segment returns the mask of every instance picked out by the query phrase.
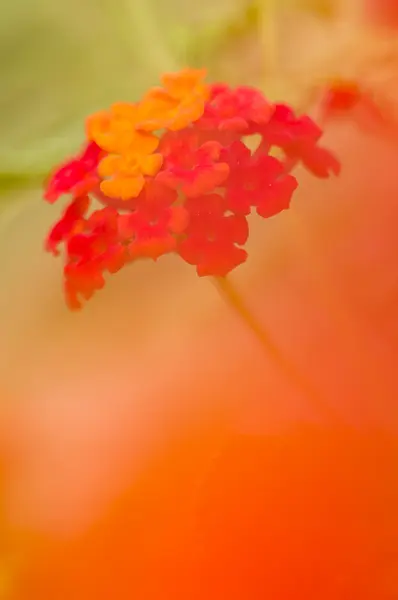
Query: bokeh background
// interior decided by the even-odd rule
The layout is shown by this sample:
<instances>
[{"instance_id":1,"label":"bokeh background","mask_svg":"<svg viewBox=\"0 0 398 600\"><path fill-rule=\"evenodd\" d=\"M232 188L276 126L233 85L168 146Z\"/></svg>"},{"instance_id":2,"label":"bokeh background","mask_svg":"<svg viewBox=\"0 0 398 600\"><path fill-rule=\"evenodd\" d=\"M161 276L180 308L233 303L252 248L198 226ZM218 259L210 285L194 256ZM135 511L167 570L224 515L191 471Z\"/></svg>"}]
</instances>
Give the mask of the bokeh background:
<instances>
[{"instance_id":1,"label":"bokeh background","mask_svg":"<svg viewBox=\"0 0 398 600\"><path fill-rule=\"evenodd\" d=\"M280 600L396 600L398 596L398 381L396 375L398 348L398 206L398 139L394 114L398 107L397 1L391 0L203 0L199 4L180 0L12 0L3 0L0 7L0 251L2 259L0 298L0 446L1 479L0 598L15 600L122 600L271 599ZM359 82L390 120L384 128L367 116L350 113L325 125L325 142L342 159L342 177L323 183L298 170L300 187L290 211L265 223L253 222L249 261L233 278L282 351L319 391L325 405L337 412L338 422L327 420L306 400L228 308L211 284L197 279L191 269L172 257L155 264L139 264L111 278L108 286L80 314L69 314L62 299L61 263L43 252L43 239L63 206L45 204L41 198L42 182L50 169L80 146L85 116L113 101L138 97L163 71L186 66L206 66L210 79L258 86L273 100L283 100L317 116L317 89L340 76Z\"/></svg>"}]
</instances>

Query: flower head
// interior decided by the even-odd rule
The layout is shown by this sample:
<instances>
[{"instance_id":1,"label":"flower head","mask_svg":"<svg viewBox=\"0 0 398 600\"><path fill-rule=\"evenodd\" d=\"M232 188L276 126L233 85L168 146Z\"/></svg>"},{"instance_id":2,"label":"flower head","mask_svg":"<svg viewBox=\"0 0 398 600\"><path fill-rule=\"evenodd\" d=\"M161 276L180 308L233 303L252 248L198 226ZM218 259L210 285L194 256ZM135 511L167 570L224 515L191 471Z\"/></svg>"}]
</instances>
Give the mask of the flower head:
<instances>
[{"instance_id":1,"label":"flower head","mask_svg":"<svg viewBox=\"0 0 398 600\"><path fill-rule=\"evenodd\" d=\"M72 196L71 203L48 235L46 248L56 254L63 243L65 251L65 290L69 307L76 309L97 290L104 286L106 273L113 273L138 258L157 258L172 251L196 268L198 275L224 276L247 259L245 246L249 233L247 217L253 210L262 218L271 217L288 208L298 182L289 170L300 161L316 176L323 177L338 173L339 163L331 153L318 145L323 131L307 116L297 117L289 106L269 102L258 89L243 86L233 89L223 84L205 85L205 70L186 69L162 76L162 86L150 89L138 103L120 102L89 117L86 123L87 142L82 153L59 168L50 178L44 196L51 203L64 193ZM102 208L88 215L90 199L101 202ZM251 149L250 136L261 137L257 149ZM285 158L279 159L269 153L276 146Z\"/></svg>"}]
</instances>

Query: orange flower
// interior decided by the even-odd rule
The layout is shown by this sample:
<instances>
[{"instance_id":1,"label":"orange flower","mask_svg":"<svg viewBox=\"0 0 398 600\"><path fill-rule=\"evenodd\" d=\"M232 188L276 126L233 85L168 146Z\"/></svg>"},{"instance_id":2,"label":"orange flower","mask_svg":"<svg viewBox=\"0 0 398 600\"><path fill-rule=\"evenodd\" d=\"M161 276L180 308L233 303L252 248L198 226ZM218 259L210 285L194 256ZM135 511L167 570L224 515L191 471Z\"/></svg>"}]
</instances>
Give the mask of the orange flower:
<instances>
[{"instance_id":1,"label":"orange flower","mask_svg":"<svg viewBox=\"0 0 398 600\"><path fill-rule=\"evenodd\" d=\"M134 148L138 148L145 153L150 153L156 149L158 142L155 135L136 129L142 114L138 105L123 103L113 104L110 111L101 111L89 117L86 123L86 127L88 139L97 143L100 148L107 152L121 154L130 151Z\"/></svg>"},{"instance_id":2,"label":"orange flower","mask_svg":"<svg viewBox=\"0 0 398 600\"><path fill-rule=\"evenodd\" d=\"M161 80L164 88L158 87L152 88L145 97L143 103L146 108L148 120L140 124L140 128L146 131L165 128L171 131L177 131L183 129L200 118L204 111L205 103L210 95L209 88L203 83L206 73L205 69L186 69L177 73L165 74Z\"/></svg>"},{"instance_id":3,"label":"orange flower","mask_svg":"<svg viewBox=\"0 0 398 600\"><path fill-rule=\"evenodd\" d=\"M209 89L203 82L206 76L206 69L192 69L188 68L179 72L173 73L167 73L162 76L161 81L166 90L171 97L180 100L185 100L188 96L197 95L207 99L209 96Z\"/></svg>"},{"instance_id":4,"label":"orange flower","mask_svg":"<svg viewBox=\"0 0 398 600\"><path fill-rule=\"evenodd\" d=\"M153 132L160 129L178 130L183 129L202 116L206 99L210 96L207 88L204 84L205 70L186 69L176 74L166 74L162 79L164 88L153 88L140 103L117 102L112 105L109 111L100 111L87 119L86 130L88 139L110 155L104 158L99 165L99 173L105 180L100 183L101 191L111 198L120 198L124 200L138 196L145 184L145 176L155 176L162 164L162 157L158 154L152 155L160 142Z\"/></svg>"},{"instance_id":5,"label":"orange flower","mask_svg":"<svg viewBox=\"0 0 398 600\"><path fill-rule=\"evenodd\" d=\"M111 198L120 198L124 200L131 198L137 197L142 190L145 184L145 175L154 176L162 166L163 158L161 154L147 154L131 153L122 156L114 155L110 155L104 158L99 165L99 174L104 180L100 183L100 188L103 193Z\"/></svg>"},{"instance_id":6,"label":"orange flower","mask_svg":"<svg viewBox=\"0 0 398 600\"><path fill-rule=\"evenodd\" d=\"M203 82L206 74L205 70L186 69L177 73L165 74L162 78L163 87L155 87L151 89L140 103L131 103L121 102L113 104L110 111L101 111L88 118L86 126L88 139L94 141L104 150L110 152L122 153L137 143L144 132L151 132L165 128L174 131L184 128L200 118L203 114L205 103L210 94L209 89Z\"/></svg>"},{"instance_id":7,"label":"orange flower","mask_svg":"<svg viewBox=\"0 0 398 600\"><path fill-rule=\"evenodd\" d=\"M99 164L98 172L104 180L100 185L102 192L112 198L126 199L138 196L145 184L145 175L155 175L161 166L163 158L158 154L152 154L156 149L160 140L153 134L143 131L139 131L137 127L144 112L140 104L120 102L113 104L109 112L101 112L89 118L87 122L87 136L94 141L104 150L110 153Z\"/></svg>"}]
</instances>

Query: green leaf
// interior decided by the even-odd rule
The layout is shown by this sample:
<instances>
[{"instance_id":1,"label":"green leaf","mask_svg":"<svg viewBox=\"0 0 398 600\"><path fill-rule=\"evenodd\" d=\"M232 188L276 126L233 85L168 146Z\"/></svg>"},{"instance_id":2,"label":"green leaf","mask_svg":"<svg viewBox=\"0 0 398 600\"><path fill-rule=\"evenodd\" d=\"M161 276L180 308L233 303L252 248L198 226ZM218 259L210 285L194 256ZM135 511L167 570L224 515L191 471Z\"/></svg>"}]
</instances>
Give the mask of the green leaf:
<instances>
[{"instance_id":1,"label":"green leaf","mask_svg":"<svg viewBox=\"0 0 398 600\"><path fill-rule=\"evenodd\" d=\"M65 2L54 2L50 0L15 0L0 4L0 72L2 87L0 102L0 185L11 179L45 173L56 162L76 149L84 135L85 116L117 99L136 97L149 85L155 83L161 70L175 68L176 62L169 50L167 40L157 19L152 0L69 0Z\"/></svg>"}]
</instances>

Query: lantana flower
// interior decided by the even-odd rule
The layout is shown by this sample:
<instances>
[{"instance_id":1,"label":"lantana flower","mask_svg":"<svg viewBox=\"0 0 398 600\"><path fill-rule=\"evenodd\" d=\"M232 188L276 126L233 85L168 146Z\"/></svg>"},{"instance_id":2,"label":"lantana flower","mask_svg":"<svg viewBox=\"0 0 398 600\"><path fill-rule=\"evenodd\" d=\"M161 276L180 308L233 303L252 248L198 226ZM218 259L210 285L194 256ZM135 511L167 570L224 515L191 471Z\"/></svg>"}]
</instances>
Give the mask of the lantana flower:
<instances>
[{"instance_id":1,"label":"lantana flower","mask_svg":"<svg viewBox=\"0 0 398 600\"><path fill-rule=\"evenodd\" d=\"M225 84L206 85L204 69L187 69L162 76L162 86L149 90L139 102L115 102L110 108L88 117L86 125L87 140L80 153L54 172L47 185L45 195L47 201L54 202L62 195L70 195L70 203L61 219L50 232L45 247L56 254L60 245L64 245L65 264L64 271L66 300L71 309L76 309L97 290L104 286L106 272L112 273L139 258L157 258L172 251L195 267L199 276L224 277L247 259L246 243L249 233L247 217L253 210L262 218L272 217L289 207L297 182L290 170L300 162L315 175L323 178L339 171L339 162L328 150L318 145L323 131L307 116L297 117L290 106L270 103L259 90L243 86L233 89ZM89 216L88 209L91 200L99 200L102 206ZM274 148L282 151L282 158L275 158ZM261 140L253 149L253 134Z\"/></svg>"},{"instance_id":2,"label":"lantana flower","mask_svg":"<svg viewBox=\"0 0 398 600\"><path fill-rule=\"evenodd\" d=\"M126 265L143 258L157 259L166 254L174 253L196 269L198 276L213 276L220 291L256 336L260 342L319 409L318 395L285 360L227 278L228 274L247 260L248 254L245 245L249 236L248 216L254 211L262 218L270 218L288 208L298 184L291 170L300 162L315 176L325 178L338 173L340 164L330 151L318 145L323 131L308 115L298 116L286 104L272 104L258 89L242 86L234 89L225 84L206 85L204 69L185 69L179 72L163 75L160 87L151 88L140 101L114 103L110 108L88 117L86 124L87 142L80 154L55 172L48 182L45 198L52 203L62 194L71 195L71 203L60 220L51 230L46 243L46 248L56 254L60 245L64 245L64 292L69 309L76 310L97 291L104 288L106 273L115 273ZM87 210L92 199L103 205L90 215Z\"/></svg>"}]
</instances>

